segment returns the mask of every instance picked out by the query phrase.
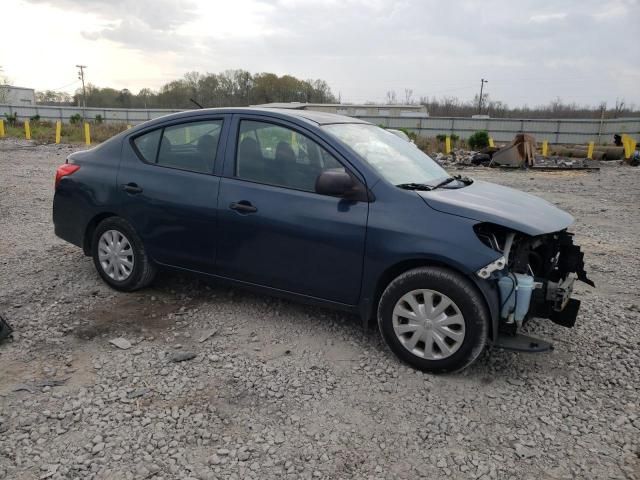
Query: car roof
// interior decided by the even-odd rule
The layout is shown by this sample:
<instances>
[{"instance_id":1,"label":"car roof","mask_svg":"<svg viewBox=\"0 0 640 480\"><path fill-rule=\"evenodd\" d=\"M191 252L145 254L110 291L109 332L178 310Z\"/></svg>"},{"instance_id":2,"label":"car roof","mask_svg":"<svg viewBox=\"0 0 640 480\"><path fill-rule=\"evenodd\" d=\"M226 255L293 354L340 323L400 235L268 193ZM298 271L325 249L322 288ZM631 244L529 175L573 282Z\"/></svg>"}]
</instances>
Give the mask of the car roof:
<instances>
[{"instance_id":1,"label":"car roof","mask_svg":"<svg viewBox=\"0 0 640 480\"><path fill-rule=\"evenodd\" d=\"M293 116L305 119L320 125L334 124L339 123L370 123L353 117L325 112L310 110L283 108L259 107L250 107L245 110L270 112L274 111L286 116Z\"/></svg>"},{"instance_id":2,"label":"car roof","mask_svg":"<svg viewBox=\"0 0 640 480\"><path fill-rule=\"evenodd\" d=\"M261 114L271 116L282 119L293 119L302 120L308 123L319 125L353 123L366 124L370 123L356 118L331 113L308 110L278 108L262 107L237 107L235 108L209 108L188 110L163 116L146 123L146 125L150 125L171 119L188 118L214 113L240 114L245 113Z\"/></svg>"}]
</instances>

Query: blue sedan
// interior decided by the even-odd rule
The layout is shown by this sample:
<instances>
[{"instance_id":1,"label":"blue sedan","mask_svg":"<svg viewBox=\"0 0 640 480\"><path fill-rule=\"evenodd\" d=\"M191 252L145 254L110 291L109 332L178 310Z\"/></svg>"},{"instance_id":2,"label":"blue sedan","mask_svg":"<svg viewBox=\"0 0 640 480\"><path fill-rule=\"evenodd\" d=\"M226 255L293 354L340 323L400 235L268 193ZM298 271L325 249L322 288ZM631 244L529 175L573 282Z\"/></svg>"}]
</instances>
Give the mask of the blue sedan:
<instances>
[{"instance_id":1,"label":"blue sedan","mask_svg":"<svg viewBox=\"0 0 640 480\"><path fill-rule=\"evenodd\" d=\"M566 326L574 326L580 302L570 297L575 279L590 283L584 270L583 255L566 228L574 221L570 215L539 198L504 187L449 174L415 146L374 125L353 118L311 111L259 108L201 109L170 115L141 124L114 137L95 148L70 155L56 173L53 215L56 234L90 254L101 278L116 290L131 291L148 286L159 267L195 273L273 294L359 313L365 325L376 321L383 337L395 355L418 369L435 372L455 371L471 364L488 344L526 351L547 350L549 343L520 334L523 324L536 315Z\"/></svg>"}]
</instances>

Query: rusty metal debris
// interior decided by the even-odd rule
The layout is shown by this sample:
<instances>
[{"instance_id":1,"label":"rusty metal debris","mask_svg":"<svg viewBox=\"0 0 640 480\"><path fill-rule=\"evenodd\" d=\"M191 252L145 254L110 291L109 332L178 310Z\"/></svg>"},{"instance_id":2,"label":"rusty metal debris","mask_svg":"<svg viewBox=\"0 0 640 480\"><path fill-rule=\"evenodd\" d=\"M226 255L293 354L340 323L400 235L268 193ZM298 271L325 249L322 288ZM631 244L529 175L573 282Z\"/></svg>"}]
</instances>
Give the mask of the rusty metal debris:
<instances>
[{"instance_id":1,"label":"rusty metal debris","mask_svg":"<svg viewBox=\"0 0 640 480\"><path fill-rule=\"evenodd\" d=\"M536 142L534 136L527 134L521 133L516 135L511 144L497 151L493 154L490 166L525 167L531 167L535 164Z\"/></svg>"},{"instance_id":2,"label":"rusty metal debris","mask_svg":"<svg viewBox=\"0 0 640 480\"><path fill-rule=\"evenodd\" d=\"M587 158L588 152L588 147L583 145L568 146L564 145L555 145L550 147L550 151L551 155L573 158ZM608 146L596 146L592 154L592 159L605 161L610 160L620 160L624 158L624 150L622 147Z\"/></svg>"}]
</instances>

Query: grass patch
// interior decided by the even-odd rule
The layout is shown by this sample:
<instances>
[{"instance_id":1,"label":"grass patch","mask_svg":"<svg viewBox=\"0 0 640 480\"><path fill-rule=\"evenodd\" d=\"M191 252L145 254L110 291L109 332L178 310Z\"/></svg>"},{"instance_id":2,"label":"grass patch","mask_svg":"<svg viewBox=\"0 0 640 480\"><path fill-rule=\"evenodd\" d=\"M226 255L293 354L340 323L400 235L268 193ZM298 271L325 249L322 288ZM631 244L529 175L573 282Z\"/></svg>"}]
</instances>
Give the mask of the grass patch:
<instances>
[{"instance_id":1,"label":"grass patch","mask_svg":"<svg viewBox=\"0 0 640 480\"><path fill-rule=\"evenodd\" d=\"M115 123L100 123L98 124L90 124L90 135L92 144L100 143L127 129L127 124ZM51 122L41 121L30 122L31 135L31 139L38 143L55 143L55 124ZM61 143L74 144L85 143L84 128L83 124L62 124L61 135ZM24 123L18 123L13 126L9 126L5 121L5 133L7 137L25 138Z\"/></svg>"},{"instance_id":2,"label":"grass patch","mask_svg":"<svg viewBox=\"0 0 640 480\"><path fill-rule=\"evenodd\" d=\"M442 153L445 151L444 138L440 138L440 136L434 137L417 136L415 143L418 148L429 155L433 155L440 152ZM467 142L456 136L456 139L452 138L451 143L452 149L467 149L468 147Z\"/></svg>"}]
</instances>

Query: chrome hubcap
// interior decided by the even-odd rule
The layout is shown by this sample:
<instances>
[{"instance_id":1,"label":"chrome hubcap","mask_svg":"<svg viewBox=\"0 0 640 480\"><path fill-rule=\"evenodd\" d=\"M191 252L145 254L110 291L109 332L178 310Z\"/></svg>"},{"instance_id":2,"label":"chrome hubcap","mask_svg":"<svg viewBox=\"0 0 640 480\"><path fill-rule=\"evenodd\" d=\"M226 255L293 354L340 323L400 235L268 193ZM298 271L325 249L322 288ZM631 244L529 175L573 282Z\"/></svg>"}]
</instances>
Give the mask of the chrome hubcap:
<instances>
[{"instance_id":1,"label":"chrome hubcap","mask_svg":"<svg viewBox=\"0 0 640 480\"><path fill-rule=\"evenodd\" d=\"M409 292L399 299L394 308L392 320L394 332L404 347L416 356L429 360L439 360L449 357L459 349L463 342L465 335L465 324L463 315L457 305L448 297L434 290L422 289Z\"/></svg>"},{"instance_id":2,"label":"chrome hubcap","mask_svg":"<svg viewBox=\"0 0 640 480\"><path fill-rule=\"evenodd\" d=\"M134 265L134 257L132 247L128 239L120 232L116 230L108 230L103 233L99 240L98 249L99 262L104 272L111 278L117 281L124 281L130 276Z\"/></svg>"}]
</instances>

